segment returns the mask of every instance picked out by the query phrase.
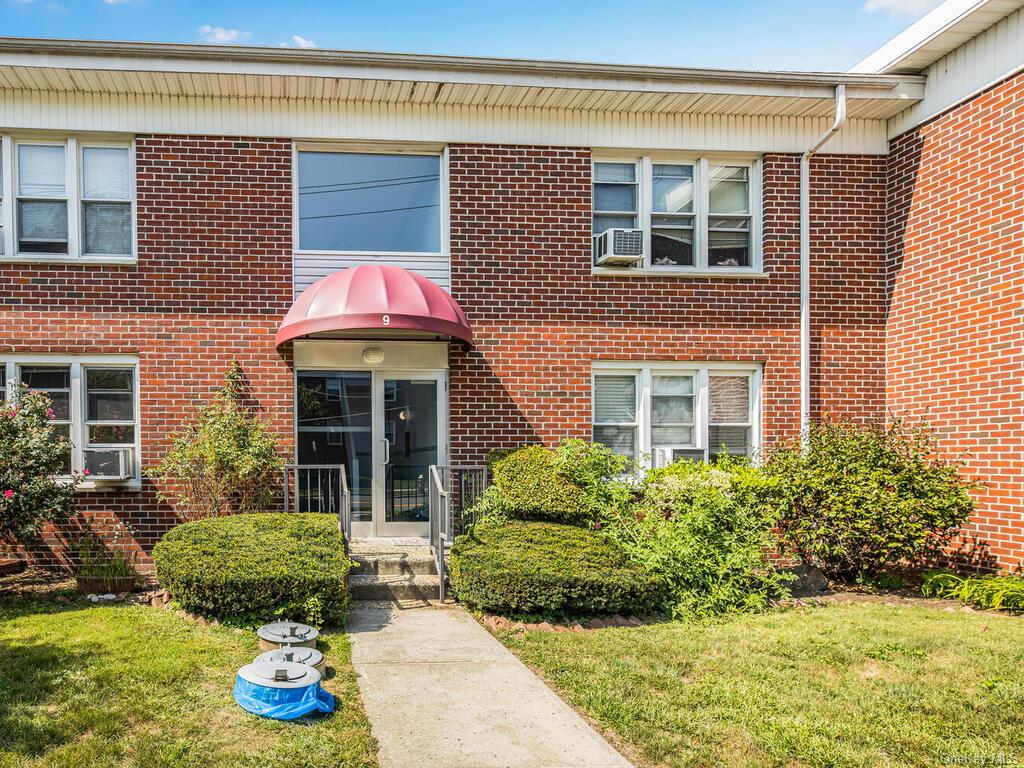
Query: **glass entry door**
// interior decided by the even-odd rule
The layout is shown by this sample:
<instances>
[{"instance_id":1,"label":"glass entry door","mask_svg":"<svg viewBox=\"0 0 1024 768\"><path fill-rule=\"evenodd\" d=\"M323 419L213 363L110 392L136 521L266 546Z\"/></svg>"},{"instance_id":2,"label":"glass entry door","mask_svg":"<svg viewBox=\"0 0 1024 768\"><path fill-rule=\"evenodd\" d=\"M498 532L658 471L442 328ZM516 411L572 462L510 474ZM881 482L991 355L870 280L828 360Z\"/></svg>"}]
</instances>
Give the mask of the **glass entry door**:
<instances>
[{"instance_id":1,"label":"glass entry door","mask_svg":"<svg viewBox=\"0 0 1024 768\"><path fill-rule=\"evenodd\" d=\"M443 464L446 435L440 397L444 383L444 373L378 372L375 376L377 406L374 419L379 430L376 442L374 527L376 536L427 536L429 532L429 465Z\"/></svg>"},{"instance_id":2,"label":"glass entry door","mask_svg":"<svg viewBox=\"0 0 1024 768\"><path fill-rule=\"evenodd\" d=\"M446 463L447 411L444 395L446 371L333 371L311 370L297 372L296 385L297 435L297 462L301 465L345 465L352 502L352 528L354 537L389 536L427 536L429 532L429 465ZM300 505L307 496L305 508L314 511L337 512L323 507L327 489L321 487L325 474L300 474L299 483L310 486L298 489ZM329 496L337 499L337 489Z\"/></svg>"}]
</instances>

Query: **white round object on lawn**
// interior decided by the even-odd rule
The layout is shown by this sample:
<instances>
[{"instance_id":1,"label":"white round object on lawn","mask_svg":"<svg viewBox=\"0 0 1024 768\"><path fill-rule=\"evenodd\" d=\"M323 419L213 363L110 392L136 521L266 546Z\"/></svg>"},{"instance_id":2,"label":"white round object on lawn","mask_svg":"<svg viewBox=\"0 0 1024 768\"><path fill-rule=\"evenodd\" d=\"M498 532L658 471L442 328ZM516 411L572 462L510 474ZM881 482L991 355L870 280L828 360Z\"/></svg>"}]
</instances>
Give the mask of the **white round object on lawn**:
<instances>
[{"instance_id":1,"label":"white round object on lawn","mask_svg":"<svg viewBox=\"0 0 1024 768\"><path fill-rule=\"evenodd\" d=\"M302 664L313 668L322 673L325 665L323 654L315 648L303 647L284 647L265 652L254 659L253 664L288 662Z\"/></svg>"},{"instance_id":2,"label":"white round object on lawn","mask_svg":"<svg viewBox=\"0 0 1024 768\"><path fill-rule=\"evenodd\" d=\"M321 674L312 667L293 662L274 662L254 663L241 667L237 673L233 694L235 701L245 710L261 716L283 720L292 720L316 712L328 713L334 710L334 698L320 686Z\"/></svg>"},{"instance_id":3,"label":"white round object on lawn","mask_svg":"<svg viewBox=\"0 0 1024 768\"><path fill-rule=\"evenodd\" d=\"M260 651L274 650L283 647L302 647L315 648L319 632L314 627L295 622L277 622L261 626L257 630Z\"/></svg>"}]
</instances>

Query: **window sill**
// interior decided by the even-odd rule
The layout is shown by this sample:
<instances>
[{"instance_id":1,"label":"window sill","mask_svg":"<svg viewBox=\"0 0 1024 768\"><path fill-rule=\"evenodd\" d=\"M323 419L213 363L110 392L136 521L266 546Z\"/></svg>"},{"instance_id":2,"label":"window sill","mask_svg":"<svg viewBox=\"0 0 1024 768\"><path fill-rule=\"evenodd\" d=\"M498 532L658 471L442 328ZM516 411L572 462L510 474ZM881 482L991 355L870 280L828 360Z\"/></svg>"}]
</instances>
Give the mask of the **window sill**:
<instances>
[{"instance_id":1,"label":"window sill","mask_svg":"<svg viewBox=\"0 0 1024 768\"><path fill-rule=\"evenodd\" d=\"M592 271L593 275L601 277L624 277L643 278L662 277L685 278L728 278L732 279L743 278L763 279L769 277L771 273L749 268L729 268L703 269L656 267L637 268L631 267L618 268L593 266Z\"/></svg>"},{"instance_id":2,"label":"window sill","mask_svg":"<svg viewBox=\"0 0 1024 768\"><path fill-rule=\"evenodd\" d=\"M131 492L137 492L142 490L142 482L138 479L129 479L121 481L87 481L80 483L77 487L76 491L91 493L108 491Z\"/></svg>"},{"instance_id":3,"label":"window sill","mask_svg":"<svg viewBox=\"0 0 1024 768\"><path fill-rule=\"evenodd\" d=\"M71 257L59 255L49 256L41 254L19 254L7 256L0 254L0 263L21 263L39 265L53 264L62 265L137 265L137 258L133 256L127 257L103 256L98 257L94 256Z\"/></svg>"}]
</instances>

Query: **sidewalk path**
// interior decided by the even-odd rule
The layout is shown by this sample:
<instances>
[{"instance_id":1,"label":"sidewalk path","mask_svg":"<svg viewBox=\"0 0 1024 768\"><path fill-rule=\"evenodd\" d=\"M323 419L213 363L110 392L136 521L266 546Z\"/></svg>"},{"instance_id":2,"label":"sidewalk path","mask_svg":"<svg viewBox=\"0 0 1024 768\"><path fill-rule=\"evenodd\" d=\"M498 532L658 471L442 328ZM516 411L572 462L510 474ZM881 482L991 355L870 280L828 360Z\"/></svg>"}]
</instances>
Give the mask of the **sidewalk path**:
<instances>
[{"instance_id":1,"label":"sidewalk path","mask_svg":"<svg viewBox=\"0 0 1024 768\"><path fill-rule=\"evenodd\" d=\"M631 767L595 730L470 616L459 608L425 608L410 610L368 607L354 609L349 620L353 662L358 675L360 692L380 748L380 768L627 768Z\"/></svg>"}]
</instances>

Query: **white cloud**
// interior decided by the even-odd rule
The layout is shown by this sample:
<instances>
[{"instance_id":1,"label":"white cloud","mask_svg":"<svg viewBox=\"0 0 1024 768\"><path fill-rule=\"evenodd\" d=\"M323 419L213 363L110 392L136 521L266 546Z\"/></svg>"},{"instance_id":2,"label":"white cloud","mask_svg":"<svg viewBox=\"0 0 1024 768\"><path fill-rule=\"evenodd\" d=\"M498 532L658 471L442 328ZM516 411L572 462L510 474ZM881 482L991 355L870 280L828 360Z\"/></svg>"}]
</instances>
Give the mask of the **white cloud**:
<instances>
[{"instance_id":1,"label":"white cloud","mask_svg":"<svg viewBox=\"0 0 1024 768\"><path fill-rule=\"evenodd\" d=\"M199 34L205 42L222 44L240 42L251 37L251 33L236 29L231 29L208 25L202 25L197 30Z\"/></svg>"},{"instance_id":2,"label":"white cloud","mask_svg":"<svg viewBox=\"0 0 1024 768\"><path fill-rule=\"evenodd\" d=\"M292 43L284 42L279 43L279 47L289 47L293 44L299 48L305 48L309 49L318 47L315 42L297 34L292 34Z\"/></svg>"},{"instance_id":3,"label":"white cloud","mask_svg":"<svg viewBox=\"0 0 1024 768\"><path fill-rule=\"evenodd\" d=\"M866 0L862 9L868 12L876 12L883 11L893 16L919 17L941 4L942 0Z\"/></svg>"}]
</instances>

